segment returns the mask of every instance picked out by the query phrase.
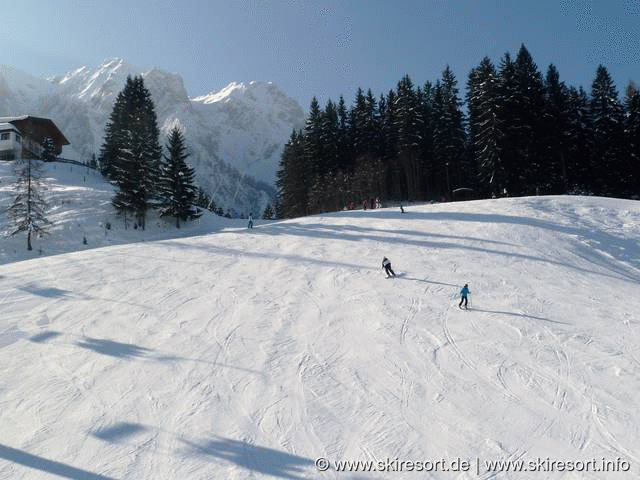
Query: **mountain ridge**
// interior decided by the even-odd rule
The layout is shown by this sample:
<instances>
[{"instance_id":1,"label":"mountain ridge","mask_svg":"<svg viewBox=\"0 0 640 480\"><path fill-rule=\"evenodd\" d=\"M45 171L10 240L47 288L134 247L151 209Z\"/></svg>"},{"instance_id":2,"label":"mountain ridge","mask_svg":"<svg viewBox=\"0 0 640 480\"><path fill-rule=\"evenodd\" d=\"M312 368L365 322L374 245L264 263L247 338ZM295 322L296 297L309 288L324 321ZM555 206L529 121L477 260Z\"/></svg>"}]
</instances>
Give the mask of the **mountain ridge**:
<instances>
[{"instance_id":1,"label":"mountain ridge","mask_svg":"<svg viewBox=\"0 0 640 480\"><path fill-rule=\"evenodd\" d=\"M199 186L213 197L218 205L236 215L262 211L266 204L273 202L275 194L275 177L282 149L293 129L302 128L305 113L295 100L289 97L271 82L255 81L247 83L233 82L219 90L201 96L189 97L180 74L154 68L145 70L120 58L110 58L95 68L84 66L67 73L42 79L8 66L0 66L0 115L29 114L51 118L71 141L71 147L62 152L64 156L85 161L98 154L104 138L104 130L117 95L122 89L128 76L141 75L152 96L158 118L158 126L164 136L173 125L180 124L184 129L186 142L191 154L189 160L196 171L196 180Z\"/></svg>"}]
</instances>

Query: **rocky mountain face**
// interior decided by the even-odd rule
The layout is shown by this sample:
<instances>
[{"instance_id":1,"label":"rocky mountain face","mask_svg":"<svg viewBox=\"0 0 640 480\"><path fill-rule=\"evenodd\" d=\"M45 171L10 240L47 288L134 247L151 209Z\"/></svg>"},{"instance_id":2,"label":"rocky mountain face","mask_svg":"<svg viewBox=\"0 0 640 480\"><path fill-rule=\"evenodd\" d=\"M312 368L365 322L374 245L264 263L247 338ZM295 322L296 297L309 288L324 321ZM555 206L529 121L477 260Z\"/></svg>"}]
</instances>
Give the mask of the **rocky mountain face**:
<instances>
[{"instance_id":1,"label":"rocky mountain face","mask_svg":"<svg viewBox=\"0 0 640 480\"><path fill-rule=\"evenodd\" d=\"M190 153L189 162L195 168L198 185L211 195L219 206L235 215L261 212L267 203L272 202L275 191L274 183L282 149L294 128L302 128L306 114L295 100L287 96L275 85L268 82L232 83L221 90L193 98L188 97L181 75L156 69L145 71L120 59L110 59L97 68L83 67L67 74L46 79L35 77L5 66L0 66L0 117L26 114L51 118L70 141L72 145L63 152L63 156L79 160L89 160L93 154L98 154L104 138L104 130L117 95L124 87L127 76L142 75L154 102L161 132L165 135L176 123L182 126Z\"/></svg>"}]
</instances>

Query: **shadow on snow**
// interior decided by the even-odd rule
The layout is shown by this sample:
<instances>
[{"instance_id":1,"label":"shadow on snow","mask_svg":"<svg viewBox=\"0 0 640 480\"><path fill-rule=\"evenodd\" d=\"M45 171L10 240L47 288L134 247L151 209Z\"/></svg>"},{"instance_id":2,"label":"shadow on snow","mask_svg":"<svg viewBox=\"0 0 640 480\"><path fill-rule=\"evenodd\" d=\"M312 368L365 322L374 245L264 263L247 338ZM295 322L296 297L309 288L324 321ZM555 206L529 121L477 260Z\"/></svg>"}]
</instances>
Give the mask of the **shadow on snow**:
<instances>
[{"instance_id":1,"label":"shadow on snow","mask_svg":"<svg viewBox=\"0 0 640 480\"><path fill-rule=\"evenodd\" d=\"M212 440L194 441L181 440L187 445L189 453L211 458L224 460L235 464L240 467L259 473L287 479L297 479L306 478L300 476L306 469L314 466L313 460L270 448L250 444L245 442L220 437Z\"/></svg>"},{"instance_id":2,"label":"shadow on snow","mask_svg":"<svg viewBox=\"0 0 640 480\"><path fill-rule=\"evenodd\" d=\"M0 443L0 458L32 469L37 470L60 477L75 480L115 480L113 478L91 472L55 461L4 445Z\"/></svg>"}]
</instances>

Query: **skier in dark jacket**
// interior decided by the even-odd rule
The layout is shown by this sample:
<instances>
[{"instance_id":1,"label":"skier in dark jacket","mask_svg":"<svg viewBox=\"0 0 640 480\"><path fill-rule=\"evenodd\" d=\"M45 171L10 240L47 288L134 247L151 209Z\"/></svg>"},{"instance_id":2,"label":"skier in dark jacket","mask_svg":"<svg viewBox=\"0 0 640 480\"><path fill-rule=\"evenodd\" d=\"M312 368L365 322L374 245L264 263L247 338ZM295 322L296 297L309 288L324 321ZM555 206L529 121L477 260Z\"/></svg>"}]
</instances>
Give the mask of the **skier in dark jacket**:
<instances>
[{"instance_id":1,"label":"skier in dark jacket","mask_svg":"<svg viewBox=\"0 0 640 480\"><path fill-rule=\"evenodd\" d=\"M389 260L385 257L384 256L382 263L382 268L384 268L386 273L388 277L394 276L395 278L395 274L391 267L391 264Z\"/></svg>"},{"instance_id":2,"label":"skier in dark jacket","mask_svg":"<svg viewBox=\"0 0 640 480\"><path fill-rule=\"evenodd\" d=\"M459 305L461 309L464 302L464 306L466 310L467 308L468 300L468 296L471 292L469 291L468 284L467 285L466 283L460 292L461 299Z\"/></svg>"}]
</instances>

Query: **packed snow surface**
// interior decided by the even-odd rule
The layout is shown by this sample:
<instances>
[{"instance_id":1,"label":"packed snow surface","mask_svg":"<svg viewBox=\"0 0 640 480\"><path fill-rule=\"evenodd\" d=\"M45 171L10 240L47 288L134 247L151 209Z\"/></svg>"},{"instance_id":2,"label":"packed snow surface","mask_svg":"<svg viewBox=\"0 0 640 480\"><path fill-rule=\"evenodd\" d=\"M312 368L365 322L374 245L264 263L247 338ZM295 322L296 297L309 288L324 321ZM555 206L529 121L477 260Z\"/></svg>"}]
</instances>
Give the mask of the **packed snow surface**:
<instances>
[{"instance_id":1,"label":"packed snow surface","mask_svg":"<svg viewBox=\"0 0 640 480\"><path fill-rule=\"evenodd\" d=\"M640 203L629 201L583 197L535 197L406 207L334 213L278 222L262 222L250 231L245 225L207 217L179 231L155 219L145 232L124 228L121 219L109 216L109 189L95 180L64 178L59 167L47 174L59 229L34 242L33 258L26 260L24 235L3 239L0 278L0 479L184 479L553 478L637 478L640 472ZM487 461L531 462L536 472L490 472ZM391 471L395 462L444 462L427 472ZM372 461L373 472L337 472L337 461ZM465 282L471 289L469 312L458 309L458 292ZM382 256L388 256L398 277L387 280L381 268ZM441 471L457 460L470 462L468 471ZM602 473L603 462L627 471ZM558 462L575 462L572 470L558 471ZM7 204L7 180L3 177L1 197ZM540 470L546 462L555 462L555 472ZM101 224L108 217L113 226L106 234ZM84 228L89 245L77 240Z\"/></svg>"}]
</instances>

